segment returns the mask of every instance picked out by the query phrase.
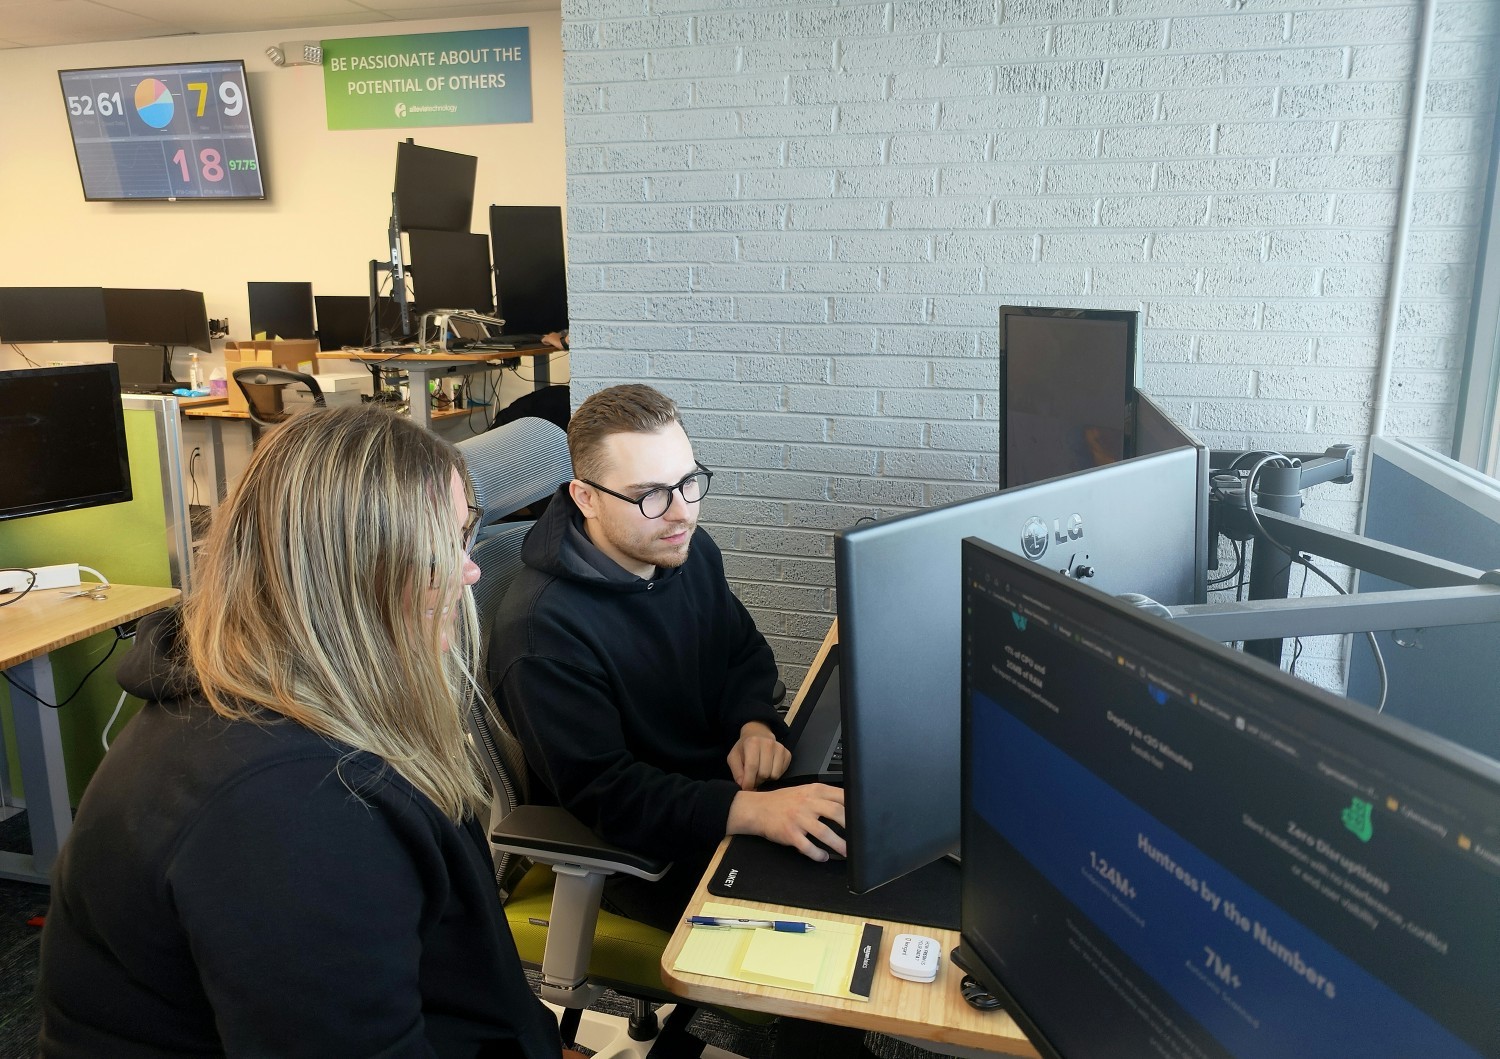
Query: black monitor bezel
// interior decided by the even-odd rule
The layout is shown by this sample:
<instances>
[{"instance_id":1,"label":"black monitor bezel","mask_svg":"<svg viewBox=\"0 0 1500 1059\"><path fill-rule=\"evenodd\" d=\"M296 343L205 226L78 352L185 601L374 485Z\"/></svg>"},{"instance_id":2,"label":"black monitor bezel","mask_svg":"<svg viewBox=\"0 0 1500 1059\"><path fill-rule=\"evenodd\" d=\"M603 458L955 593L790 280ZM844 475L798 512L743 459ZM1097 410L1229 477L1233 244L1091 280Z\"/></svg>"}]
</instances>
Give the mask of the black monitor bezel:
<instances>
[{"instance_id":1,"label":"black monitor bezel","mask_svg":"<svg viewBox=\"0 0 1500 1059\"><path fill-rule=\"evenodd\" d=\"M998 312L998 382L997 397L1000 420L998 432L998 488L1035 483L1013 481L1008 462L1007 424L1009 408L1010 388L1008 375L1009 357L1007 342L1007 322L1013 317L1068 319L1126 323L1128 334L1126 354L1125 405L1122 409L1123 459L1129 459L1138 454L1136 427L1136 392L1141 383L1140 330L1140 311L1040 306L1002 305Z\"/></svg>"},{"instance_id":2,"label":"black monitor bezel","mask_svg":"<svg viewBox=\"0 0 1500 1059\"><path fill-rule=\"evenodd\" d=\"M263 331L268 339L303 339L316 337L316 331L313 284L309 281L247 281L247 298L250 333L253 340ZM274 334L269 326L256 326L262 324L281 323L288 319L306 323L306 334L282 334L278 328Z\"/></svg>"},{"instance_id":3,"label":"black monitor bezel","mask_svg":"<svg viewBox=\"0 0 1500 1059\"><path fill-rule=\"evenodd\" d=\"M1084 606L1137 626L1206 662L1230 667L1238 678L1267 683L1278 692L1294 697L1304 707L1361 727L1383 740L1398 743L1442 767L1454 769L1489 787L1500 797L1500 764L1397 719L1373 711L1285 673L1262 660L1187 631L1169 621L1011 553L975 536L962 541L964 578L967 585L976 555L986 562L997 560L1052 590L1073 593ZM982 949L972 943L962 923L962 909L968 905L967 895L961 897L960 945L953 955L958 964L998 999L1045 1059L1071 1059L1061 1053L982 955ZM967 752L962 755L960 770L962 846L971 846L974 823L972 762ZM966 747L972 730L972 699L967 656L963 668L961 723ZM968 648L970 619L966 609L963 618L966 655ZM974 884L971 872L961 874L961 890Z\"/></svg>"},{"instance_id":4,"label":"black monitor bezel","mask_svg":"<svg viewBox=\"0 0 1500 1059\"><path fill-rule=\"evenodd\" d=\"M118 453L119 487L107 491L26 505L0 506L0 522L21 518L132 501L133 493L123 406L119 400L119 375L117 365L113 361L66 365L38 368L0 369L0 388L10 380L22 376L99 376L103 385L117 398L107 406L113 408L112 427ZM72 429L79 429L76 417L68 421Z\"/></svg>"},{"instance_id":5,"label":"black monitor bezel","mask_svg":"<svg viewBox=\"0 0 1500 1059\"><path fill-rule=\"evenodd\" d=\"M247 71L243 59L214 59L168 63L62 69L58 70L59 85L66 111L67 91L63 75L74 74L90 74L130 76L138 72L145 75L176 68L222 66L239 68L241 82L245 87L245 105L256 158L256 172L260 187L259 195L213 195L119 196L90 196L82 162L78 155L78 144L69 121L69 140L73 150L82 193L86 202L247 202L264 201L268 196L265 174L261 164L263 157Z\"/></svg>"},{"instance_id":6,"label":"black monitor bezel","mask_svg":"<svg viewBox=\"0 0 1500 1059\"><path fill-rule=\"evenodd\" d=\"M489 239L482 234L441 230L411 230L407 233L410 244L410 273L416 280L415 307L422 313L443 309L454 309L489 314L494 311L494 280ZM478 291L482 270L486 301L482 304L461 304L464 298L451 293L462 286L471 285ZM464 265L475 267L472 273L461 272ZM483 269L478 269L482 253Z\"/></svg>"},{"instance_id":7,"label":"black monitor bezel","mask_svg":"<svg viewBox=\"0 0 1500 1059\"><path fill-rule=\"evenodd\" d=\"M564 229L561 206L509 205L491 204L489 214L492 267L495 291L495 314L505 319L504 332L543 334L567 330L569 317Z\"/></svg>"},{"instance_id":8,"label":"black monitor bezel","mask_svg":"<svg viewBox=\"0 0 1500 1059\"><path fill-rule=\"evenodd\" d=\"M476 156L427 147L405 140L397 143L393 202L401 231L422 230L457 232L468 232L471 228L478 160Z\"/></svg>"}]
</instances>

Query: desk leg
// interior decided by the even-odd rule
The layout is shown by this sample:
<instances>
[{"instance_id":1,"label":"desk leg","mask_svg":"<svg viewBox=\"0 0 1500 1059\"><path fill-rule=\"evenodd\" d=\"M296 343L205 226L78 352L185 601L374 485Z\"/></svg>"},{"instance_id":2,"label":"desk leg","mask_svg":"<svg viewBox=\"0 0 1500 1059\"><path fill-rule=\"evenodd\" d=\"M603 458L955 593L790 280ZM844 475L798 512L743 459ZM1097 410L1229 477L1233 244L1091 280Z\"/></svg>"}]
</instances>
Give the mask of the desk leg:
<instances>
[{"instance_id":1,"label":"desk leg","mask_svg":"<svg viewBox=\"0 0 1500 1059\"><path fill-rule=\"evenodd\" d=\"M210 446L210 458L215 490L215 499L213 504L215 508L227 497L227 475L222 432L222 422L216 418L206 418L200 421L207 423L209 432Z\"/></svg>"},{"instance_id":2,"label":"desk leg","mask_svg":"<svg viewBox=\"0 0 1500 1059\"><path fill-rule=\"evenodd\" d=\"M26 785L27 814L33 854L0 853L0 877L30 882L49 883L51 869L71 828L72 816L69 802L57 711L40 704L38 698L57 702L49 656L42 655L7 670L20 689L12 689L11 699L21 776Z\"/></svg>"},{"instance_id":3,"label":"desk leg","mask_svg":"<svg viewBox=\"0 0 1500 1059\"><path fill-rule=\"evenodd\" d=\"M412 420L425 429L432 430L433 423L431 415L430 396L428 392L429 372L426 368L416 367L409 363L404 364L408 377L409 403L409 415Z\"/></svg>"},{"instance_id":4,"label":"desk leg","mask_svg":"<svg viewBox=\"0 0 1500 1059\"><path fill-rule=\"evenodd\" d=\"M533 368L533 390L541 390L550 384L550 363L552 354L542 357L533 358L532 364Z\"/></svg>"}]
</instances>

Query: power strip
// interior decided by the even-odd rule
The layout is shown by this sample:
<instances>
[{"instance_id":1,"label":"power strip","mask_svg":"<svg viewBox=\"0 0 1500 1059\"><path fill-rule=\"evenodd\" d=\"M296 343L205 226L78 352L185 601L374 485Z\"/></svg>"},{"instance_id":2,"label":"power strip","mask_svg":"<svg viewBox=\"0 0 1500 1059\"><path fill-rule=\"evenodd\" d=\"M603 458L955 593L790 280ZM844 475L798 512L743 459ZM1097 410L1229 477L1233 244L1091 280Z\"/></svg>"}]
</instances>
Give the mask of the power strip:
<instances>
[{"instance_id":1,"label":"power strip","mask_svg":"<svg viewBox=\"0 0 1500 1059\"><path fill-rule=\"evenodd\" d=\"M32 587L37 590L73 587L80 586L80 566L77 562L31 568L35 576L35 583ZM24 590L27 586L27 578L25 574L14 571L0 571L0 592L11 592Z\"/></svg>"}]
</instances>

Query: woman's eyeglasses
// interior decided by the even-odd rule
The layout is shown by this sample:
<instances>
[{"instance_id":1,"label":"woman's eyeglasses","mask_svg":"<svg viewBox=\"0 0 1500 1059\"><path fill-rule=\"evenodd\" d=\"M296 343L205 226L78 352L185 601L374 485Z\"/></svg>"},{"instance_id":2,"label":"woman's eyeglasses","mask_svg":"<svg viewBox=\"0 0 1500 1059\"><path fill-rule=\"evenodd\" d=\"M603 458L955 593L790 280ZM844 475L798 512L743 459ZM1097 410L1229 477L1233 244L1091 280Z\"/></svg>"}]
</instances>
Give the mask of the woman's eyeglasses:
<instances>
[{"instance_id":1,"label":"woman's eyeglasses","mask_svg":"<svg viewBox=\"0 0 1500 1059\"><path fill-rule=\"evenodd\" d=\"M696 504L708 493L713 472L695 460L697 470L685 476L675 485L653 487L636 498L608 488L588 479L579 479L586 484L602 492L638 507L644 517L651 519L662 518L671 507L673 491L678 492L686 503Z\"/></svg>"},{"instance_id":2,"label":"woman's eyeglasses","mask_svg":"<svg viewBox=\"0 0 1500 1059\"><path fill-rule=\"evenodd\" d=\"M472 503L467 505L470 517L465 521L462 531L463 549L466 556L471 554L477 542L477 536L482 524L484 511Z\"/></svg>"}]
</instances>

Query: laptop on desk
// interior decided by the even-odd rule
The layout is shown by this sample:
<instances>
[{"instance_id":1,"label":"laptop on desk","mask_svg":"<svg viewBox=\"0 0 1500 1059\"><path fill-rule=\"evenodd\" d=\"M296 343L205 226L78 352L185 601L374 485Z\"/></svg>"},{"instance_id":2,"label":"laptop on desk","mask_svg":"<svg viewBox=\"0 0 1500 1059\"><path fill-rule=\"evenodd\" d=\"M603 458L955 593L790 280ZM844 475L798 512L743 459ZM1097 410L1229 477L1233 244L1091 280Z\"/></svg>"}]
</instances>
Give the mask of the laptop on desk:
<instances>
[{"instance_id":1,"label":"laptop on desk","mask_svg":"<svg viewBox=\"0 0 1500 1059\"><path fill-rule=\"evenodd\" d=\"M842 720L839 681L839 647L835 642L824 652L816 669L809 672L802 704L790 723L790 742L793 756L783 778L820 777L822 782L840 783L843 770Z\"/></svg>"},{"instance_id":2,"label":"laptop on desk","mask_svg":"<svg viewBox=\"0 0 1500 1059\"><path fill-rule=\"evenodd\" d=\"M171 394L183 384L166 379L166 347L145 345L114 345L113 350L113 359L118 368L121 394Z\"/></svg>"}]
</instances>

